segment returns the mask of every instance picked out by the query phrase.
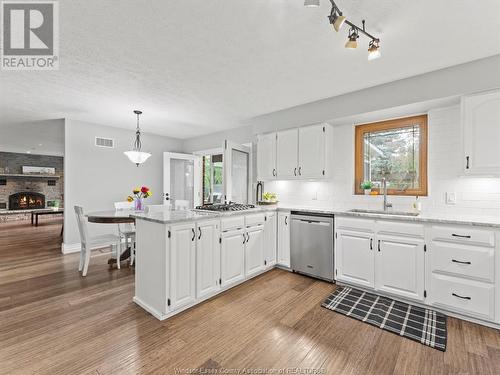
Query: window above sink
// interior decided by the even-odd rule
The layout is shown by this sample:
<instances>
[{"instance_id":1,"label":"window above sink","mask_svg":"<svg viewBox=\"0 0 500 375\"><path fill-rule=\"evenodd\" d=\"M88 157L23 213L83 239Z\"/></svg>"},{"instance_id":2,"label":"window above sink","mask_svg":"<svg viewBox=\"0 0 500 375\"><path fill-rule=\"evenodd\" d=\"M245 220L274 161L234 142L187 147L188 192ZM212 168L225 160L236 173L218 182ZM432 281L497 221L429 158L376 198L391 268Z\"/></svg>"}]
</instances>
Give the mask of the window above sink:
<instances>
[{"instance_id":1,"label":"window above sink","mask_svg":"<svg viewBox=\"0 0 500 375\"><path fill-rule=\"evenodd\" d=\"M427 196L427 115L416 116L355 126L355 194L364 194L361 184L365 181L373 182L373 190L380 192L381 180L386 177L388 195Z\"/></svg>"}]
</instances>

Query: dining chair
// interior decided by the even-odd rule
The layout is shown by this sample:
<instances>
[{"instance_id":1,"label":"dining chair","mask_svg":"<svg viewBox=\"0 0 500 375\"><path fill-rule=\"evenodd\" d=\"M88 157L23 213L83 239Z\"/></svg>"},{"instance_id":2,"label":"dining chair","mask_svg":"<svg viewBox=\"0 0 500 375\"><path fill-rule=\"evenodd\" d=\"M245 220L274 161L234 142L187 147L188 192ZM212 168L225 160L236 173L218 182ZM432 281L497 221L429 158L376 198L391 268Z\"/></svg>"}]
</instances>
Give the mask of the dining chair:
<instances>
[{"instance_id":1,"label":"dining chair","mask_svg":"<svg viewBox=\"0 0 500 375\"><path fill-rule=\"evenodd\" d=\"M87 221L84 215L83 207L79 206L74 206L81 242L81 248L79 266L78 270L82 272L82 276L86 276L90 261L91 251L107 247L111 247L112 252L116 255L118 268L120 268L120 237L116 235L110 234L101 235L90 237L88 231Z\"/></svg>"},{"instance_id":2,"label":"dining chair","mask_svg":"<svg viewBox=\"0 0 500 375\"><path fill-rule=\"evenodd\" d=\"M118 226L118 234L123 241L124 249L125 251L130 244L130 266L134 265L135 256L136 244L135 246L136 238L136 233L134 224L130 223L119 223ZM122 201L124 202L115 202L114 206L117 211L128 210L134 210L134 202Z\"/></svg>"},{"instance_id":3,"label":"dining chair","mask_svg":"<svg viewBox=\"0 0 500 375\"><path fill-rule=\"evenodd\" d=\"M188 210L190 205L190 201L188 200L176 200L175 203L175 210Z\"/></svg>"}]
</instances>

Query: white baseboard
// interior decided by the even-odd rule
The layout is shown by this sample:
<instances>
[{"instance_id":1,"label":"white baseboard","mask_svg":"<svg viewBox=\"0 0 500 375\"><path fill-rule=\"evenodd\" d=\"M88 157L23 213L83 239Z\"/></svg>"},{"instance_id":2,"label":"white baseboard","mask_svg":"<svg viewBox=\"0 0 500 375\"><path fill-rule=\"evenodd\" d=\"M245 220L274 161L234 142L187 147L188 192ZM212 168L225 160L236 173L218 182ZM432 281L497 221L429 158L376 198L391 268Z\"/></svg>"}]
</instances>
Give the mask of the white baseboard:
<instances>
[{"instance_id":1,"label":"white baseboard","mask_svg":"<svg viewBox=\"0 0 500 375\"><path fill-rule=\"evenodd\" d=\"M81 250L81 243L72 243L68 244L66 243L62 243L61 249L63 254L67 254L80 252Z\"/></svg>"}]
</instances>

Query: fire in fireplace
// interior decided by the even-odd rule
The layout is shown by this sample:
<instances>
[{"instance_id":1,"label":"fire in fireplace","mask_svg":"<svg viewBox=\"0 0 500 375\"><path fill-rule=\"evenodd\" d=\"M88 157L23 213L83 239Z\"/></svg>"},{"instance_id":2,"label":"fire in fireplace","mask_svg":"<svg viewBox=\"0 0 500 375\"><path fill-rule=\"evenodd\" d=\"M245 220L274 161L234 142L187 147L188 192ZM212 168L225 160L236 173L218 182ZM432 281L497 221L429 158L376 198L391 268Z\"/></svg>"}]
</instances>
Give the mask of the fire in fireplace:
<instances>
[{"instance_id":1,"label":"fire in fireplace","mask_svg":"<svg viewBox=\"0 0 500 375\"><path fill-rule=\"evenodd\" d=\"M19 192L9 196L9 210L19 210L36 209L45 208L45 197L42 193L28 192Z\"/></svg>"}]
</instances>

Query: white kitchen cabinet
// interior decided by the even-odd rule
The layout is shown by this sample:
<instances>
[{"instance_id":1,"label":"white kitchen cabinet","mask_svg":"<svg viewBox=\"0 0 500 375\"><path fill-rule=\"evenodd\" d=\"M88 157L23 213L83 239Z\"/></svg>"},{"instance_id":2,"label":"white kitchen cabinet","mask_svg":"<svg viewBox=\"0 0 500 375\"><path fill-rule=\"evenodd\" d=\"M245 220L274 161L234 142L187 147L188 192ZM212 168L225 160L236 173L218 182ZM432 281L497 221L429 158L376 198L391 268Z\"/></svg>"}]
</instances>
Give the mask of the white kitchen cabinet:
<instances>
[{"instance_id":1,"label":"white kitchen cabinet","mask_svg":"<svg viewBox=\"0 0 500 375\"><path fill-rule=\"evenodd\" d=\"M219 290L220 268L219 222L215 220L198 223L196 234L196 262L197 266L196 279L196 295L198 299L203 298L212 294Z\"/></svg>"},{"instance_id":2,"label":"white kitchen cabinet","mask_svg":"<svg viewBox=\"0 0 500 375\"><path fill-rule=\"evenodd\" d=\"M196 299L196 261L195 222L171 226L170 257L170 309L174 310L193 303Z\"/></svg>"},{"instance_id":3,"label":"white kitchen cabinet","mask_svg":"<svg viewBox=\"0 0 500 375\"><path fill-rule=\"evenodd\" d=\"M276 264L277 260L277 230L278 232L277 223L277 216L276 212L271 212L266 214L264 229L264 252L265 268L271 268Z\"/></svg>"},{"instance_id":4,"label":"white kitchen cabinet","mask_svg":"<svg viewBox=\"0 0 500 375\"><path fill-rule=\"evenodd\" d=\"M276 133L270 133L266 134L258 135L257 140L257 181L263 181L276 179L277 173L277 167L276 163L277 159L277 138Z\"/></svg>"},{"instance_id":5,"label":"white kitchen cabinet","mask_svg":"<svg viewBox=\"0 0 500 375\"><path fill-rule=\"evenodd\" d=\"M235 284L245 279L245 251L246 233L243 227L240 229L232 230L222 233L221 240L221 287L226 287L230 285Z\"/></svg>"},{"instance_id":6,"label":"white kitchen cabinet","mask_svg":"<svg viewBox=\"0 0 500 375\"><path fill-rule=\"evenodd\" d=\"M290 267L290 212L279 212L278 215L278 264L286 267Z\"/></svg>"},{"instance_id":7,"label":"white kitchen cabinet","mask_svg":"<svg viewBox=\"0 0 500 375\"><path fill-rule=\"evenodd\" d=\"M424 297L424 243L423 239L377 235L376 239L375 270L375 289L407 298L422 301Z\"/></svg>"},{"instance_id":8,"label":"white kitchen cabinet","mask_svg":"<svg viewBox=\"0 0 500 375\"><path fill-rule=\"evenodd\" d=\"M500 155L497 151L500 144L500 91L493 91L462 97L462 120L464 152L464 170L466 174L475 175L500 175Z\"/></svg>"},{"instance_id":9,"label":"white kitchen cabinet","mask_svg":"<svg viewBox=\"0 0 500 375\"><path fill-rule=\"evenodd\" d=\"M321 124L299 127L298 170L297 172L300 178L321 178L325 176L326 170L326 125Z\"/></svg>"},{"instance_id":10,"label":"white kitchen cabinet","mask_svg":"<svg viewBox=\"0 0 500 375\"><path fill-rule=\"evenodd\" d=\"M263 225L257 225L246 229L245 250L245 276L250 277L261 272L264 268L264 256L263 252L264 248L264 229Z\"/></svg>"},{"instance_id":11,"label":"white kitchen cabinet","mask_svg":"<svg viewBox=\"0 0 500 375\"><path fill-rule=\"evenodd\" d=\"M337 230L336 234L335 249L336 280L370 288L374 288L374 234L365 232L346 230Z\"/></svg>"},{"instance_id":12,"label":"white kitchen cabinet","mask_svg":"<svg viewBox=\"0 0 500 375\"><path fill-rule=\"evenodd\" d=\"M277 179L293 179L298 177L298 139L299 133L298 129L289 129L277 133Z\"/></svg>"}]
</instances>

